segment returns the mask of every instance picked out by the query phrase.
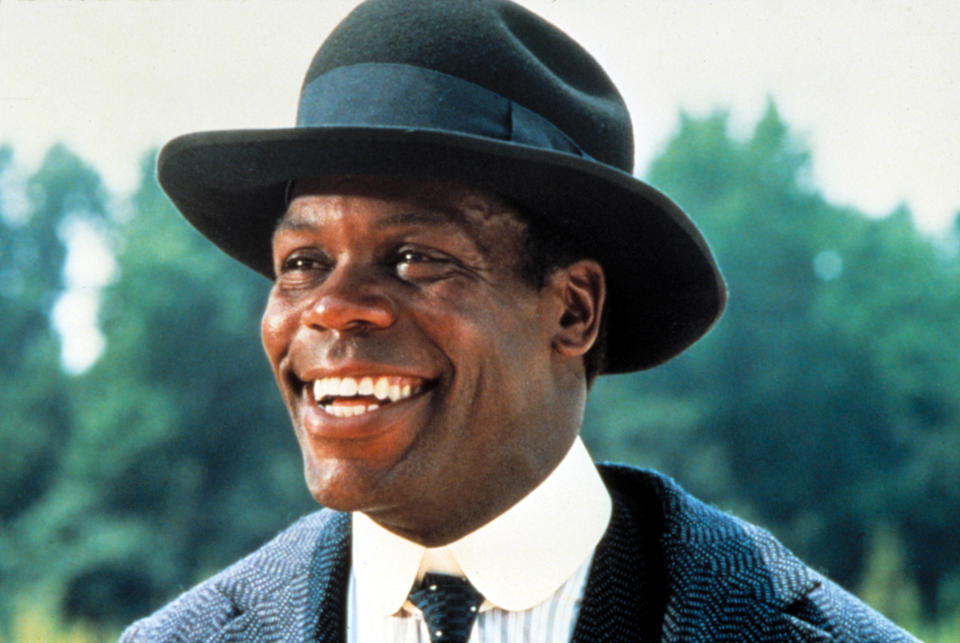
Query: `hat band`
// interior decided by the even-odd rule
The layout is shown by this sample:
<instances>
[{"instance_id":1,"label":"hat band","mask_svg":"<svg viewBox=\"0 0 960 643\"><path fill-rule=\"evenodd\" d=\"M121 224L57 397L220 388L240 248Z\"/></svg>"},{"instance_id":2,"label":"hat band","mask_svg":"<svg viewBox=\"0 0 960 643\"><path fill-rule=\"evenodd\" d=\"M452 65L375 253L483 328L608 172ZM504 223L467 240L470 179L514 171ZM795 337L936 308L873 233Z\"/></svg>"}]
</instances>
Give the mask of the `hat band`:
<instances>
[{"instance_id":1,"label":"hat band","mask_svg":"<svg viewBox=\"0 0 960 643\"><path fill-rule=\"evenodd\" d=\"M317 77L304 86L301 94L297 118L297 127L372 127L432 130L503 140L518 144L575 155L587 159L592 158L561 130L544 118L507 98L468 81L436 71L411 65L390 63L364 63L335 68Z\"/></svg>"}]
</instances>

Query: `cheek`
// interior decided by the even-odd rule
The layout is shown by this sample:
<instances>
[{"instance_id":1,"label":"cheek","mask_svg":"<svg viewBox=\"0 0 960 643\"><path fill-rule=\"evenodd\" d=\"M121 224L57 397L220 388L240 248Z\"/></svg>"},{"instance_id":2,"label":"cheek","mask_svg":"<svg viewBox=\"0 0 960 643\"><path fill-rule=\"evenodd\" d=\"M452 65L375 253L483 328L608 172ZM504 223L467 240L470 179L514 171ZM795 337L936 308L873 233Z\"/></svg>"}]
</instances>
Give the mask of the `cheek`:
<instances>
[{"instance_id":1,"label":"cheek","mask_svg":"<svg viewBox=\"0 0 960 643\"><path fill-rule=\"evenodd\" d=\"M273 295L270 296L261 319L261 338L264 349L272 365L276 368L277 364L285 352L291 338L296 325L296 316L290 306Z\"/></svg>"},{"instance_id":2,"label":"cheek","mask_svg":"<svg viewBox=\"0 0 960 643\"><path fill-rule=\"evenodd\" d=\"M486 392L489 388L502 393L523 390L522 382L531 377L530 371L545 368L543 360L549 355L549 340L544 332L534 306L528 301L517 298L504 299L488 298L481 302L470 301L461 290L459 295L451 298L445 315L435 318L434 323L443 351L453 363L462 378Z\"/></svg>"},{"instance_id":3,"label":"cheek","mask_svg":"<svg viewBox=\"0 0 960 643\"><path fill-rule=\"evenodd\" d=\"M454 365L457 371L484 370L484 364L503 350L504 344L501 332L503 328L494 312L489 306L477 305L465 290L453 291L449 296L432 302L439 305L425 307L419 314L419 324L433 339L440 349Z\"/></svg>"}]
</instances>

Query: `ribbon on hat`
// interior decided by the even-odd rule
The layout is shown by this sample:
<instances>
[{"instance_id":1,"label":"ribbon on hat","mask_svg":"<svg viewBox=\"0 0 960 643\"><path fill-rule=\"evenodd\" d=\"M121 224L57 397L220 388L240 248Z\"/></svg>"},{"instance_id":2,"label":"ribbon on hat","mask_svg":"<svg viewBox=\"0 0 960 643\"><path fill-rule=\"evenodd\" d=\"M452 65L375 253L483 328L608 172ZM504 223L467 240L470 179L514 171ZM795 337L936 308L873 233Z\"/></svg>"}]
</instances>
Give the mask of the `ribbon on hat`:
<instances>
[{"instance_id":1,"label":"ribbon on hat","mask_svg":"<svg viewBox=\"0 0 960 643\"><path fill-rule=\"evenodd\" d=\"M587 159L594 160L560 129L538 114L507 98L473 83L444 73L412 65L393 63L360 63L336 68L318 76L305 85L301 93L297 119L297 127L377 127L440 131L502 140L547 150L570 154Z\"/></svg>"}]
</instances>

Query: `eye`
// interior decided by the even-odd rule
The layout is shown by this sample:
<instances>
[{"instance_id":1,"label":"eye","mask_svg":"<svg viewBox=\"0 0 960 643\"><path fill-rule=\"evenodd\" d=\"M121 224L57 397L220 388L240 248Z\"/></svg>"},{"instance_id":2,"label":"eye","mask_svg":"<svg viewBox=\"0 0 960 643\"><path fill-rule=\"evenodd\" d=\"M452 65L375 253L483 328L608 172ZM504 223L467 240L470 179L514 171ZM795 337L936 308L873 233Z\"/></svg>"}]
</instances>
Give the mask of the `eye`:
<instances>
[{"instance_id":1,"label":"eye","mask_svg":"<svg viewBox=\"0 0 960 643\"><path fill-rule=\"evenodd\" d=\"M456 269L456 261L443 253L418 248L402 247L395 252L392 262L398 276L403 279L410 281L426 281L439 279L449 275Z\"/></svg>"},{"instance_id":2,"label":"eye","mask_svg":"<svg viewBox=\"0 0 960 643\"><path fill-rule=\"evenodd\" d=\"M330 263L325 256L320 256L313 252L294 252L281 261L277 274L277 279L287 282L299 282L321 276L328 271Z\"/></svg>"},{"instance_id":3,"label":"eye","mask_svg":"<svg viewBox=\"0 0 960 643\"><path fill-rule=\"evenodd\" d=\"M281 266L281 272L301 271L314 269L318 266L318 262L315 258L311 257L297 255L293 255L284 260Z\"/></svg>"},{"instance_id":4,"label":"eye","mask_svg":"<svg viewBox=\"0 0 960 643\"><path fill-rule=\"evenodd\" d=\"M433 260L426 253L412 249L404 249L399 252L397 260L397 264L411 264Z\"/></svg>"}]
</instances>

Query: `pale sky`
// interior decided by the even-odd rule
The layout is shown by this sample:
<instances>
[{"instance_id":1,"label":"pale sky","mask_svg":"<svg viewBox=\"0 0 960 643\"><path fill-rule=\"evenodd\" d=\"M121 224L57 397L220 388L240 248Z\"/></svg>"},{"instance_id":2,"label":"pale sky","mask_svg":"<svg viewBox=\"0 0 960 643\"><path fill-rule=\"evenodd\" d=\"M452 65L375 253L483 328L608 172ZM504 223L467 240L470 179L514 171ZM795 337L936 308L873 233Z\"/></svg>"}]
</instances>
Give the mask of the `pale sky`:
<instances>
[{"instance_id":1,"label":"pale sky","mask_svg":"<svg viewBox=\"0 0 960 643\"><path fill-rule=\"evenodd\" d=\"M728 109L736 132L748 132L772 96L785 119L813 152L813 180L831 200L880 216L906 201L925 231L944 231L960 208L960 1L942 0L520 0L565 30L595 55L621 89L634 118L638 175L676 130L678 109L702 116L717 108ZM0 142L12 143L21 163L32 169L52 142L62 140L101 171L110 187L122 197L134 188L141 153L179 134L204 129L286 127L293 123L300 83L315 49L336 23L355 4L355 0L151 0L0 0Z\"/></svg>"}]
</instances>

